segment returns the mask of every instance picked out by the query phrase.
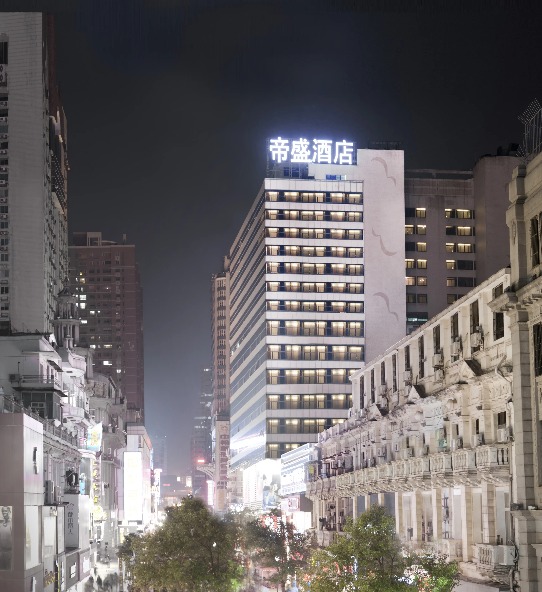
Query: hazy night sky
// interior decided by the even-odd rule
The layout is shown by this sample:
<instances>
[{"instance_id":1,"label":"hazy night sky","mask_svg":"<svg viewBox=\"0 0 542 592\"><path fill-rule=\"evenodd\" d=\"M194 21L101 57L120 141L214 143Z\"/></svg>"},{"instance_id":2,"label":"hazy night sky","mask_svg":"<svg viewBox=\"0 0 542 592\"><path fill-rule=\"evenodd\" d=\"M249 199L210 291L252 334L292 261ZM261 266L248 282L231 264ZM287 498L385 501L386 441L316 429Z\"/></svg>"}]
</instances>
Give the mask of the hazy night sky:
<instances>
[{"instance_id":1,"label":"hazy night sky","mask_svg":"<svg viewBox=\"0 0 542 592\"><path fill-rule=\"evenodd\" d=\"M62 98L68 119L70 231L101 231L106 238L120 240L124 232L136 246L144 285L145 387L147 429L168 435L170 472L188 467L189 443L199 391L200 369L210 361L210 275L217 271L265 175L265 139L273 135L348 138L365 147L370 140L402 140L407 168L471 168L479 156L521 138L521 125L516 118L534 97L542 100L540 10L534 2L443 2L339 1L223 0L98 2L67 3L57 13L57 59Z\"/></svg>"}]
</instances>

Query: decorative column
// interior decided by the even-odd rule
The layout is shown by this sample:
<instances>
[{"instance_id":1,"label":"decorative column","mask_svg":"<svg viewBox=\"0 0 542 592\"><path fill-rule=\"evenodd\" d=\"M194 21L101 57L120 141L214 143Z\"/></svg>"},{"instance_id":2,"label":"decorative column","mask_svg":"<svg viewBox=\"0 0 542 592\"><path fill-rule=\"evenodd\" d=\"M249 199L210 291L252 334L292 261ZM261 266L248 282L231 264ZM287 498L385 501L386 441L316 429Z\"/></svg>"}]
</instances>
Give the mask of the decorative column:
<instances>
[{"instance_id":1,"label":"decorative column","mask_svg":"<svg viewBox=\"0 0 542 592\"><path fill-rule=\"evenodd\" d=\"M462 541L462 547L463 561L467 562L471 560L472 551L471 550L473 542L472 531L472 487L463 485L461 488L461 511ZM452 517L455 521L455 516Z\"/></svg>"},{"instance_id":2,"label":"decorative column","mask_svg":"<svg viewBox=\"0 0 542 592\"><path fill-rule=\"evenodd\" d=\"M482 537L483 543L492 545L496 544L496 523L495 506L496 502L495 485L486 481L482 481Z\"/></svg>"},{"instance_id":3,"label":"decorative column","mask_svg":"<svg viewBox=\"0 0 542 592\"><path fill-rule=\"evenodd\" d=\"M412 495L413 505L412 510L413 514L412 518L413 532L413 541L417 544L422 544L422 536L423 528L422 530L423 516L423 498L421 490L415 490Z\"/></svg>"},{"instance_id":4,"label":"decorative column","mask_svg":"<svg viewBox=\"0 0 542 592\"><path fill-rule=\"evenodd\" d=\"M442 487L436 487L431 490L432 506L432 521L433 541L441 541L442 537Z\"/></svg>"}]
</instances>

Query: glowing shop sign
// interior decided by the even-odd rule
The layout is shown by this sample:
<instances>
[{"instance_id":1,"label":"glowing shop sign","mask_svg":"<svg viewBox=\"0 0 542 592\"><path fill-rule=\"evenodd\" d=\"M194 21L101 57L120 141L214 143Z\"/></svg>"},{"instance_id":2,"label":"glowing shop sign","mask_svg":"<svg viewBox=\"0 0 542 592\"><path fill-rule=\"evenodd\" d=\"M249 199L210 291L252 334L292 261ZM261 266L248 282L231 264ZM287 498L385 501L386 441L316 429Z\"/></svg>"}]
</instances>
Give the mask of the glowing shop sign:
<instances>
[{"instance_id":1,"label":"glowing shop sign","mask_svg":"<svg viewBox=\"0 0 542 592\"><path fill-rule=\"evenodd\" d=\"M337 141L318 139L312 140L312 144L308 139L302 138L295 140L285 139L280 137L270 139L268 149L271 156L272 160L279 164L283 162L300 163L307 163L330 164L349 165L356 164L356 155L354 142L350 142L345 140Z\"/></svg>"}]
</instances>

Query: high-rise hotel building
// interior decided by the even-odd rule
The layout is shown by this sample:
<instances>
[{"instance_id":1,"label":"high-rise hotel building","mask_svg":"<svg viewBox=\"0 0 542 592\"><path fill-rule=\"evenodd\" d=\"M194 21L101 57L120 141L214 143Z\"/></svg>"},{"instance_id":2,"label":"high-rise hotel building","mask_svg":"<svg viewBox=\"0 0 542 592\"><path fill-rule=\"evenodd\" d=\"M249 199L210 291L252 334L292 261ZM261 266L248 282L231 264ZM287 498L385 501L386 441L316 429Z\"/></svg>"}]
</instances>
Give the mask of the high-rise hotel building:
<instances>
[{"instance_id":1,"label":"high-rise hotel building","mask_svg":"<svg viewBox=\"0 0 542 592\"><path fill-rule=\"evenodd\" d=\"M281 454L307 442L314 442L322 430L346 418L352 403L349 376L366 359L370 359L403 336L405 331L404 244L404 166L402 150L356 150L351 164L297 164L287 161L275 165L266 178L229 252L230 390L230 470L243 469L244 504L256 505L273 486L272 468L263 459L279 458Z\"/></svg>"},{"instance_id":2,"label":"high-rise hotel building","mask_svg":"<svg viewBox=\"0 0 542 592\"><path fill-rule=\"evenodd\" d=\"M53 18L41 13L0 13L0 332L5 334L25 332L53 333L53 324L56 308L56 296L61 291L68 272L67 233L67 126L56 83Z\"/></svg>"}]
</instances>

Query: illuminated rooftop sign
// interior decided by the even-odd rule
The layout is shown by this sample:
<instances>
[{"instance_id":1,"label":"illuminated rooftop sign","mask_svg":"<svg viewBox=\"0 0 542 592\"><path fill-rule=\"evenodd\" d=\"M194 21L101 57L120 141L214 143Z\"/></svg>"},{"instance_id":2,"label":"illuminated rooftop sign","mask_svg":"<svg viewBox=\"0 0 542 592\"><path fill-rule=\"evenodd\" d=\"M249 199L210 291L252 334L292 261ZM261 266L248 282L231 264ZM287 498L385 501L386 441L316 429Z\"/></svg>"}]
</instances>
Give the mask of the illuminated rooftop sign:
<instances>
[{"instance_id":1,"label":"illuminated rooftop sign","mask_svg":"<svg viewBox=\"0 0 542 592\"><path fill-rule=\"evenodd\" d=\"M294 140L281 138L280 136L269 140L268 146L268 150L272 160L278 164L285 162L296 163L308 163L327 164L350 165L356 164L356 155L355 144L346 140L336 141L321 139L315 139L311 141L305 138L301 138Z\"/></svg>"}]
</instances>

